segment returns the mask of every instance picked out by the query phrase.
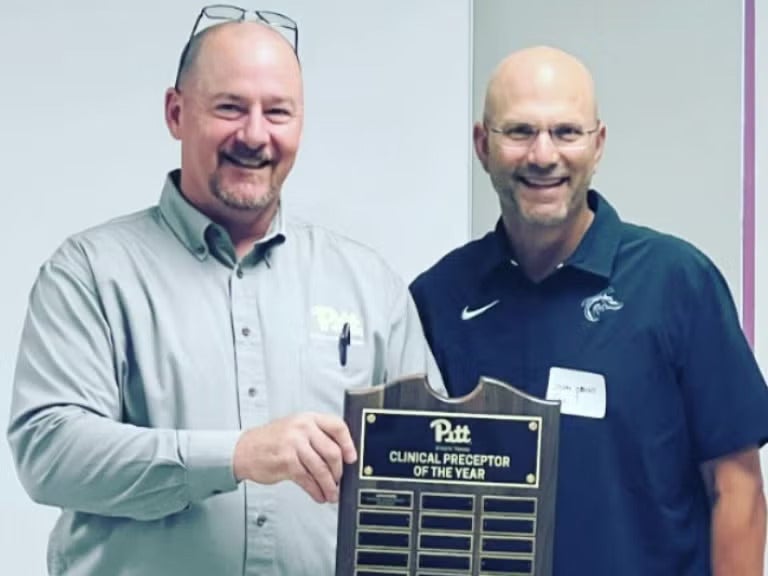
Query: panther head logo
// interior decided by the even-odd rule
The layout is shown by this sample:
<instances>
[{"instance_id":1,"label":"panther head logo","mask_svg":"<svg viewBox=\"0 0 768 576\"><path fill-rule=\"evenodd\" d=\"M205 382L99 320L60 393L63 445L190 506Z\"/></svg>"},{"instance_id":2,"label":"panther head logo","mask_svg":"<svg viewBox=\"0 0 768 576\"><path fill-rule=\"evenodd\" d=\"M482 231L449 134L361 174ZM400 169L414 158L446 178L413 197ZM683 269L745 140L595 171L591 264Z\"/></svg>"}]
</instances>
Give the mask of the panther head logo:
<instances>
[{"instance_id":1,"label":"panther head logo","mask_svg":"<svg viewBox=\"0 0 768 576\"><path fill-rule=\"evenodd\" d=\"M581 303L581 307L583 308L585 317L589 322L598 322L603 312L607 310L611 310L615 311L623 308L623 303L618 301L614 296L614 290L612 287L602 291L595 295L585 299Z\"/></svg>"}]
</instances>

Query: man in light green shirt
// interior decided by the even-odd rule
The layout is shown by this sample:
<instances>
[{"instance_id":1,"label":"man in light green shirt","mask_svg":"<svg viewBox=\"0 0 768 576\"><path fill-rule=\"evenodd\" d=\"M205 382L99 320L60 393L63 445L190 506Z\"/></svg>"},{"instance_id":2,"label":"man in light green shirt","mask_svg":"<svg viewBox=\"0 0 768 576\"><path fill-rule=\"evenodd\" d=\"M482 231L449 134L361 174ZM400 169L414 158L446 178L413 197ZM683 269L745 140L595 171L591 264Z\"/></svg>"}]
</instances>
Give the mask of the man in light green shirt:
<instances>
[{"instance_id":1,"label":"man in light green shirt","mask_svg":"<svg viewBox=\"0 0 768 576\"><path fill-rule=\"evenodd\" d=\"M194 35L183 56L177 85L166 93L166 121L173 136L181 141L181 170L169 173L158 205L70 237L42 267L32 292L17 363L8 436L20 478L34 500L63 509L49 541L48 567L53 576L147 576L322 575L333 574L338 488L343 463L354 461L357 452L341 417L344 389L365 387L427 370L432 364L414 307L403 281L370 249L321 228L289 218L280 207L280 189L294 162L302 130L303 104L301 73L293 48L273 27L290 27L291 20L269 14L267 24L249 21L225 22ZM345 359L339 355L339 334L348 327L351 341ZM443 390L436 376L432 386Z\"/></svg>"}]
</instances>

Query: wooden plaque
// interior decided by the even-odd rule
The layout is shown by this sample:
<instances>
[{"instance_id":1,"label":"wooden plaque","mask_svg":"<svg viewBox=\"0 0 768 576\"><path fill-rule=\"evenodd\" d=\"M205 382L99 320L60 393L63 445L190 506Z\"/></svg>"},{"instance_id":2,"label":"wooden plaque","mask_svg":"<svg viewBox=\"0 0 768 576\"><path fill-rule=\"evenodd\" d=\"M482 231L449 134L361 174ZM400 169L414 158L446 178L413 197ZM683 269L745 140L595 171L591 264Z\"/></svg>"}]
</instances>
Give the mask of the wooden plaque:
<instances>
[{"instance_id":1,"label":"wooden plaque","mask_svg":"<svg viewBox=\"0 0 768 576\"><path fill-rule=\"evenodd\" d=\"M364 390L347 391L345 398L345 417L358 450L358 462L345 466L340 491L336 576L357 576L518 575L551 576L552 566L559 428L559 403L534 398L500 381L482 378L473 392L463 398L447 399L434 395L424 378L411 378Z\"/></svg>"}]
</instances>

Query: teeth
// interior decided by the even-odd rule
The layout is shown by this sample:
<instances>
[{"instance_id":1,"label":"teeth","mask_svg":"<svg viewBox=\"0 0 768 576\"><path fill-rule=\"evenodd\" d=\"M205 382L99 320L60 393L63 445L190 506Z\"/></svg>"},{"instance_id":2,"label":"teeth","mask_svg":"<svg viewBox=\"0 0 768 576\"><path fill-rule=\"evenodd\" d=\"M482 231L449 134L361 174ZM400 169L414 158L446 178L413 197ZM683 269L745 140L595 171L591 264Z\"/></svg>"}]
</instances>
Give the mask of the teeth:
<instances>
[{"instance_id":1,"label":"teeth","mask_svg":"<svg viewBox=\"0 0 768 576\"><path fill-rule=\"evenodd\" d=\"M543 187L559 185L565 181L565 178L554 179L546 180L538 180L527 178L522 179L529 184L536 186L541 186Z\"/></svg>"},{"instance_id":2,"label":"teeth","mask_svg":"<svg viewBox=\"0 0 768 576\"><path fill-rule=\"evenodd\" d=\"M240 166L248 168L257 169L261 168L267 165L270 162L267 160L262 160L258 162L254 162L245 160L238 158L233 157L229 157L230 161Z\"/></svg>"},{"instance_id":3,"label":"teeth","mask_svg":"<svg viewBox=\"0 0 768 576\"><path fill-rule=\"evenodd\" d=\"M229 153L223 152L221 154L222 159L237 166L250 169L259 169L266 166L272 162L269 158L247 158L239 157Z\"/></svg>"}]
</instances>

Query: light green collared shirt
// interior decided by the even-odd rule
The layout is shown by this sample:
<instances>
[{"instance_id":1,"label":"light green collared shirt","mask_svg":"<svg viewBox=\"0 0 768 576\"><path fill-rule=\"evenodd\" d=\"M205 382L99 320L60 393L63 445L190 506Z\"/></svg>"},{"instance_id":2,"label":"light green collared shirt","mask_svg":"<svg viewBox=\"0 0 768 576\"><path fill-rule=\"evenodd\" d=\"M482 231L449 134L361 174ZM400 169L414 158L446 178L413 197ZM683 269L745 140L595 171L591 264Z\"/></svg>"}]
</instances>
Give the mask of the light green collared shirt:
<instances>
[{"instance_id":1,"label":"light green collared shirt","mask_svg":"<svg viewBox=\"0 0 768 576\"><path fill-rule=\"evenodd\" d=\"M280 211L266 237L239 263L226 231L188 204L173 183L175 174L167 179L159 205L70 237L42 267L32 292L17 363L8 436L22 482L34 500L63 508L49 541L48 566L52 576L141 576L330 575L334 569L337 506L316 503L293 482L264 485L236 482L232 470L233 451L241 431L293 413L311 411L341 415L344 391L430 370L431 359L407 287L372 250L317 226L290 220ZM344 323L350 324L352 340L345 367L339 362L338 337ZM434 387L443 387L431 371Z\"/></svg>"}]
</instances>

